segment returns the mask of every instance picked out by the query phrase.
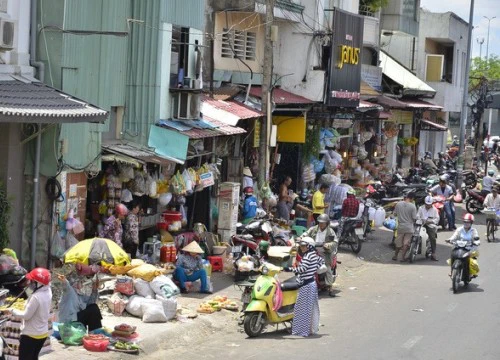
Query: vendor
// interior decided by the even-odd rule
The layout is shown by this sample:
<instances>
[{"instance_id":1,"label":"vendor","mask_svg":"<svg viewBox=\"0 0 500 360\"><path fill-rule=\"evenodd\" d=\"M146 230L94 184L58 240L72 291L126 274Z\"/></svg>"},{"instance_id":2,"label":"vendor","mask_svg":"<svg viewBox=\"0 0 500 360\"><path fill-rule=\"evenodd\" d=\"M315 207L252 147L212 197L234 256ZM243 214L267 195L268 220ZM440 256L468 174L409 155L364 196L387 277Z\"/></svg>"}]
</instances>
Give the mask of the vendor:
<instances>
[{"instance_id":1,"label":"vendor","mask_svg":"<svg viewBox=\"0 0 500 360\"><path fill-rule=\"evenodd\" d=\"M312 212L312 204L309 198L309 193L308 189L303 189L300 194L300 195L295 198L294 203L294 208L297 213L295 218L303 218L307 219Z\"/></svg>"},{"instance_id":2,"label":"vendor","mask_svg":"<svg viewBox=\"0 0 500 360\"><path fill-rule=\"evenodd\" d=\"M74 271L69 274L67 278L64 274L58 274L58 279L64 284L63 293L59 303L59 322L63 323L77 321L85 325L91 331L102 327L102 316L99 308L96 303L97 303L99 283L98 278L95 274L99 271L99 267L95 266L88 266L81 264L77 264Z\"/></svg>"},{"instance_id":3,"label":"vendor","mask_svg":"<svg viewBox=\"0 0 500 360\"><path fill-rule=\"evenodd\" d=\"M128 208L123 204L120 203L115 206L114 214L109 217L106 221L103 231L100 233L100 237L112 240L116 243L122 248L122 237L123 235L122 222L128 214Z\"/></svg>"},{"instance_id":4,"label":"vendor","mask_svg":"<svg viewBox=\"0 0 500 360\"><path fill-rule=\"evenodd\" d=\"M249 187L253 188L254 184L253 183L253 176L251 171L249 167L244 167L243 172L243 189Z\"/></svg>"},{"instance_id":5,"label":"vendor","mask_svg":"<svg viewBox=\"0 0 500 360\"><path fill-rule=\"evenodd\" d=\"M137 200L133 200L131 204L131 209L127 216L125 224L125 230L124 234L123 247L126 252L130 254L131 259L136 258L136 254L138 249L139 241L139 228L140 222L139 218L140 204Z\"/></svg>"},{"instance_id":6,"label":"vendor","mask_svg":"<svg viewBox=\"0 0 500 360\"><path fill-rule=\"evenodd\" d=\"M251 187L246 187L244 190L245 198L242 211L242 221L244 224L248 224L249 222L255 218L257 210L258 205L256 197L253 194L253 188Z\"/></svg>"},{"instance_id":7,"label":"vendor","mask_svg":"<svg viewBox=\"0 0 500 360\"><path fill-rule=\"evenodd\" d=\"M187 293L187 291L185 283L188 281L193 282L197 280L201 280L201 293L210 294L213 292L209 290L207 274L203 266L201 254L205 253L196 241L193 241L182 249L183 253L178 258L174 274L174 278L179 281L181 293Z\"/></svg>"}]
</instances>

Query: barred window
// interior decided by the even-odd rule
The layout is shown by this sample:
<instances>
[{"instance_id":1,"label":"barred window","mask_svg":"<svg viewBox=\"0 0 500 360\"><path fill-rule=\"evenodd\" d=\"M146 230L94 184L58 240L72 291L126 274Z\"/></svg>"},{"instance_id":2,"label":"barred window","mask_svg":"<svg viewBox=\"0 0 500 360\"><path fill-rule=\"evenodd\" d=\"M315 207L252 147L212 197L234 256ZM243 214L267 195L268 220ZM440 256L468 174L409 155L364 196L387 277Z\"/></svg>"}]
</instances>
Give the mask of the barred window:
<instances>
[{"instance_id":1,"label":"barred window","mask_svg":"<svg viewBox=\"0 0 500 360\"><path fill-rule=\"evenodd\" d=\"M226 58L235 58L237 57L244 60L255 61L256 59L256 33L252 32L237 30L229 30L226 28L223 29L221 53L221 57Z\"/></svg>"}]
</instances>

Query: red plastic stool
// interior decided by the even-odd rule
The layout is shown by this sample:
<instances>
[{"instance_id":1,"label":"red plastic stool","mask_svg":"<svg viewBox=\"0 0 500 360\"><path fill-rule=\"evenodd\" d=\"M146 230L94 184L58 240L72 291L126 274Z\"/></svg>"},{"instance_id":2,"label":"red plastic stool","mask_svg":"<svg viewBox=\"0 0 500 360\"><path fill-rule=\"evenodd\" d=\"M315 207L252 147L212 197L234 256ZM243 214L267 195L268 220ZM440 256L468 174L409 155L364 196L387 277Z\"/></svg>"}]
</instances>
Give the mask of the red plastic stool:
<instances>
[{"instance_id":1,"label":"red plastic stool","mask_svg":"<svg viewBox=\"0 0 500 360\"><path fill-rule=\"evenodd\" d=\"M223 271L223 258L220 256L208 256L207 258L210 263L212 267L212 271Z\"/></svg>"}]
</instances>

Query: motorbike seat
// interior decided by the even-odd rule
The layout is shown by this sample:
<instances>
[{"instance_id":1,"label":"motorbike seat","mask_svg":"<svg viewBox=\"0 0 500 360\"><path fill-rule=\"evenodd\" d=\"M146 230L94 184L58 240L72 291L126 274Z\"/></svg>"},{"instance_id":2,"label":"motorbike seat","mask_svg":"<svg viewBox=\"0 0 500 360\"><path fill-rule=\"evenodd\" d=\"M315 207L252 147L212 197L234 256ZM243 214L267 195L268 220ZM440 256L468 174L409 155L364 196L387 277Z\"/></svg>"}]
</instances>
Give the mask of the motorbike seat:
<instances>
[{"instance_id":1,"label":"motorbike seat","mask_svg":"<svg viewBox=\"0 0 500 360\"><path fill-rule=\"evenodd\" d=\"M396 201L403 200L403 197L396 197L392 198L382 198L381 201L386 202L391 202Z\"/></svg>"},{"instance_id":2,"label":"motorbike seat","mask_svg":"<svg viewBox=\"0 0 500 360\"><path fill-rule=\"evenodd\" d=\"M299 289L299 284L297 281L296 277L291 277L293 278L290 278L281 283L281 290L284 291L290 291Z\"/></svg>"}]
</instances>

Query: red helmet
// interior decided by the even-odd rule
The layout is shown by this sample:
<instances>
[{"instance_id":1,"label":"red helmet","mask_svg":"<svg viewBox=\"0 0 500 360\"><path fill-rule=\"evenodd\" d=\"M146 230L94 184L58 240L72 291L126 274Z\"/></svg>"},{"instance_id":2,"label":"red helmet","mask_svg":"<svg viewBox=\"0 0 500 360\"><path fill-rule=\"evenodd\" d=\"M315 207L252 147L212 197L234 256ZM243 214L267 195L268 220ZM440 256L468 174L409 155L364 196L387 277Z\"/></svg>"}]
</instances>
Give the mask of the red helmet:
<instances>
[{"instance_id":1,"label":"red helmet","mask_svg":"<svg viewBox=\"0 0 500 360\"><path fill-rule=\"evenodd\" d=\"M126 216L128 214L128 210L126 206L124 204L120 203L115 206L115 211L116 215L121 215Z\"/></svg>"},{"instance_id":2,"label":"red helmet","mask_svg":"<svg viewBox=\"0 0 500 360\"><path fill-rule=\"evenodd\" d=\"M474 216L471 214L470 213L466 213L463 217L463 221L466 222L472 222L470 223L474 222Z\"/></svg>"},{"instance_id":3,"label":"red helmet","mask_svg":"<svg viewBox=\"0 0 500 360\"><path fill-rule=\"evenodd\" d=\"M26 277L28 280L35 281L43 285L47 285L50 283L51 279L51 275L48 269L42 268L39 267L34 269L27 274Z\"/></svg>"},{"instance_id":4,"label":"red helmet","mask_svg":"<svg viewBox=\"0 0 500 360\"><path fill-rule=\"evenodd\" d=\"M244 188L244 193L247 194L253 194L253 188L249 186Z\"/></svg>"}]
</instances>

